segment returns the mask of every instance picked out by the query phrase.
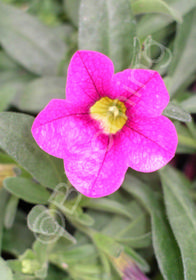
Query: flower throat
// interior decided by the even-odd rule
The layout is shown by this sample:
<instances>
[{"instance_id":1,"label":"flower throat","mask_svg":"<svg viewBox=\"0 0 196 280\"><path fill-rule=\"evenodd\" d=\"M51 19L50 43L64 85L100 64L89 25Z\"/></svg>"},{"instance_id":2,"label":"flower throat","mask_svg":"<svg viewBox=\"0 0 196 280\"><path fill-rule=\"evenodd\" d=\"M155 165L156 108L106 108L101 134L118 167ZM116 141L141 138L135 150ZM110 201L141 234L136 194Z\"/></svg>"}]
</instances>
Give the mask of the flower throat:
<instances>
[{"instance_id":1,"label":"flower throat","mask_svg":"<svg viewBox=\"0 0 196 280\"><path fill-rule=\"evenodd\" d=\"M100 123L101 127L106 134L114 134L121 130L122 128L125 124L127 120L126 112L126 108L123 102L122 102L117 99L111 99L107 97L103 97L95 103L90 109L90 113L92 118L96 120Z\"/></svg>"}]
</instances>

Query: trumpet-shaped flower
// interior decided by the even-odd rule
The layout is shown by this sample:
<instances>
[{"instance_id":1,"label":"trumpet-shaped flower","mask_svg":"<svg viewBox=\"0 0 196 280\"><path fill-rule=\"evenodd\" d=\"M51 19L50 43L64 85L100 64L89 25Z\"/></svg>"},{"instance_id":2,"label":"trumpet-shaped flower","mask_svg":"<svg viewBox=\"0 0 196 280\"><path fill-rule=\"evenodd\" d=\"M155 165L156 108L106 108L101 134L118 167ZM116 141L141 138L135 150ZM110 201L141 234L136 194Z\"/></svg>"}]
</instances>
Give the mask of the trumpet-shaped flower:
<instances>
[{"instance_id":1,"label":"trumpet-shaped flower","mask_svg":"<svg viewBox=\"0 0 196 280\"><path fill-rule=\"evenodd\" d=\"M114 263L116 269L119 271L122 276L122 280L148 280L150 279L146 277L137 265L130 257L130 256L123 252L122 251L118 258L111 258L113 263Z\"/></svg>"},{"instance_id":2,"label":"trumpet-shaped flower","mask_svg":"<svg viewBox=\"0 0 196 280\"><path fill-rule=\"evenodd\" d=\"M151 172L159 169L168 163L174 156L177 145L177 135L173 123L167 118L161 115L169 100L169 95L162 79L158 72L150 70L138 69L128 69L115 74L112 61L106 56L100 53L91 51L77 51L72 58L68 69L66 91L66 100L54 99L37 115L32 127L32 134L38 145L46 152L52 155L63 159L66 175L75 188L83 194L89 197L101 197L111 194L119 188L123 181L125 173L129 167L142 172Z\"/></svg>"}]
</instances>

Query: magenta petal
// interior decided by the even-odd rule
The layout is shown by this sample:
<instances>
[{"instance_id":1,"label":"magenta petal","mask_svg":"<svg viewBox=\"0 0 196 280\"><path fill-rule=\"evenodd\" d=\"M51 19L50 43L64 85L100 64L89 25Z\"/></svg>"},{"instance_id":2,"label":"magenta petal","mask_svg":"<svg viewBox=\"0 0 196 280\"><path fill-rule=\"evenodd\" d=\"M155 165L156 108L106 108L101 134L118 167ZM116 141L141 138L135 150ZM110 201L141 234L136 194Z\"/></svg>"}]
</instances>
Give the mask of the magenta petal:
<instances>
[{"instance_id":1,"label":"magenta petal","mask_svg":"<svg viewBox=\"0 0 196 280\"><path fill-rule=\"evenodd\" d=\"M163 116L159 116L161 117L140 120L133 122L128 122L126 130L124 134L125 138L125 146L127 147L127 151L129 151L129 166L134 169L138 171L145 172L151 172L155 171L159 169L168 163L174 156L177 146L178 139L175 127L171 121L167 118Z\"/></svg>"},{"instance_id":2,"label":"magenta petal","mask_svg":"<svg viewBox=\"0 0 196 280\"><path fill-rule=\"evenodd\" d=\"M66 99L74 105L83 105L89 107L95 103L100 97L106 93L111 81L112 76L114 72L114 67L112 61L106 56L100 53L92 51L77 51L72 58L68 69L66 91Z\"/></svg>"},{"instance_id":3,"label":"magenta petal","mask_svg":"<svg viewBox=\"0 0 196 280\"><path fill-rule=\"evenodd\" d=\"M83 194L89 197L102 197L110 194L117 190L123 182L126 171L129 166L136 170L144 172L151 172L157 170L167 164L173 158L177 145L177 135L175 127L170 120L160 115L169 102L169 95L162 79L158 73L151 70L137 69L133 70L129 69L114 75L114 70L112 61L107 57L101 53L90 51L78 51L73 57L68 69L66 92L66 100L53 99L36 117L32 127L32 133L35 140L40 147L46 152L52 155L63 159L67 177L75 188ZM114 99L118 99L124 103L126 107L127 123L115 134L104 134L100 124L90 116L90 108L97 100L105 96Z\"/></svg>"},{"instance_id":4,"label":"magenta petal","mask_svg":"<svg viewBox=\"0 0 196 280\"><path fill-rule=\"evenodd\" d=\"M114 75L113 80L113 88L112 93L114 98L118 98L123 101L125 101L128 106L128 110L133 117L142 116L152 117L159 116L167 105L169 101L169 95L162 79L158 72L150 70L140 69L128 69Z\"/></svg>"},{"instance_id":5,"label":"magenta petal","mask_svg":"<svg viewBox=\"0 0 196 280\"><path fill-rule=\"evenodd\" d=\"M82 118L89 118L87 113L83 112L79 109L75 108L64 100L56 99L52 99L49 103L38 115L35 119L32 128L32 134L38 145L46 152L56 157L62 158L66 155L67 149L69 145L69 135L75 134L75 138L80 132L77 123L81 121Z\"/></svg>"},{"instance_id":6,"label":"magenta petal","mask_svg":"<svg viewBox=\"0 0 196 280\"><path fill-rule=\"evenodd\" d=\"M113 137L109 142L110 136L103 134L98 128L95 123L88 114L82 113L77 110L73 110L72 105L63 100L52 100L40 114L36 118L32 127L32 133L37 143L43 150L52 155L64 159L64 163L66 174L68 178L75 188L85 195L91 197L100 197L108 195L117 190L123 181L128 165L126 156L122 146Z\"/></svg>"},{"instance_id":7,"label":"magenta petal","mask_svg":"<svg viewBox=\"0 0 196 280\"><path fill-rule=\"evenodd\" d=\"M96 198L106 196L116 191L121 185L128 167L127 161L127 157L125 156L125 152L123 152L124 147L118 145L118 141L105 135L98 134L89 142L89 146L84 148L82 153L78 153L76 149L75 153L70 154L64 159L64 163L66 174L68 178L74 187L80 192L86 196Z\"/></svg>"}]
</instances>

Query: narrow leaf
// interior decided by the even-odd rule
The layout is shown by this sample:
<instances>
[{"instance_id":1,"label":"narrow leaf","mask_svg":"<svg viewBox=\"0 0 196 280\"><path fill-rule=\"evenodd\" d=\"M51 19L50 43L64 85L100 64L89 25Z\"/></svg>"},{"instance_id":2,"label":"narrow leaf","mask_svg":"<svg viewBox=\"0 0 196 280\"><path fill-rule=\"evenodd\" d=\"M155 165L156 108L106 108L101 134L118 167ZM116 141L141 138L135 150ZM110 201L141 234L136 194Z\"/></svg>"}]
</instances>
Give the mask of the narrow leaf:
<instances>
[{"instance_id":1,"label":"narrow leaf","mask_svg":"<svg viewBox=\"0 0 196 280\"><path fill-rule=\"evenodd\" d=\"M123 188L130 193L140 200L147 209L151 215L152 233L152 237L153 245L158 263L162 274L165 280L177 280L175 279L184 280L183 276L181 260L179 249L176 242L167 220L163 207L161 203L156 196L154 192L150 190L147 185L143 184L140 180L132 176L127 174L125 181L124 180Z\"/></svg>"},{"instance_id":2,"label":"narrow leaf","mask_svg":"<svg viewBox=\"0 0 196 280\"><path fill-rule=\"evenodd\" d=\"M12 227L14 222L17 210L19 199L15 196L11 196L9 199L8 203L7 203L5 211L5 215L4 224L6 229L8 229Z\"/></svg>"},{"instance_id":3,"label":"narrow leaf","mask_svg":"<svg viewBox=\"0 0 196 280\"><path fill-rule=\"evenodd\" d=\"M6 86L0 87L0 111L2 111L6 110L11 102L11 100L12 100L14 96L16 91L15 92L15 87L8 85L10 86Z\"/></svg>"},{"instance_id":4,"label":"narrow leaf","mask_svg":"<svg viewBox=\"0 0 196 280\"><path fill-rule=\"evenodd\" d=\"M3 72L1 73L0 82L0 111L4 111L5 110L12 104L15 97L16 96L20 94L24 89L27 83L32 79L33 75L23 72L22 73L20 69L15 70L17 71L9 71Z\"/></svg>"},{"instance_id":5,"label":"narrow leaf","mask_svg":"<svg viewBox=\"0 0 196 280\"><path fill-rule=\"evenodd\" d=\"M0 41L2 45L8 54L16 60L22 65L29 70L37 74L52 75L57 74L58 70L58 66L62 59L66 51L64 42L60 39L52 29L47 27L40 23L37 19L30 15L20 10L8 5L6 5L0 2Z\"/></svg>"},{"instance_id":6,"label":"narrow leaf","mask_svg":"<svg viewBox=\"0 0 196 280\"><path fill-rule=\"evenodd\" d=\"M97 209L97 210L109 212L118 214L123 215L129 218L132 218L132 214L130 214L130 212L128 208L126 208L126 206L114 200L109 199L105 198L100 198L102 199L90 200L86 200L86 203L83 205L85 206L92 209Z\"/></svg>"},{"instance_id":7,"label":"narrow leaf","mask_svg":"<svg viewBox=\"0 0 196 280\"><path fill-rule=\"evenodd\" d=\"M174 103L170 102L166 108L163 113L164 115L173 119L174 119L184 122L190 122L192 118L191 119L191 115L184 110L181 107Z\"/></svg>"},{"instance_id":8,"label":"narrow leaf","mask_svg":"<svg viewBox=\"0 0 196 280\"><path fill-rule=\"evenodd\" d=\"M30 179L15 177L17 178L6 178L4 181L4 186L9 192L13 194L17 197L27 202L36 204L37 203L43 204L47 204L50 194L43 186L34 182Z\"/></svg>"},{"instance_id":9,"label":"narrow leaf","mask_svg":"<svg viewBox=\"0 0 196 280\"><path fill-rule=\"evenodd\" d=\"M133 17L131 12L131 8L129 0L123 0L119 1L113 0L82 0L80 8L79 40L79 49L86 49L98 51L104 53L110 57L113 61L115 66L115 70L118 71L128 67L131 64L133 48L133 41L135 34L135 21Z\"/></svg>"},{"instance_id":10,"label":"narrow leaf","mask_svg":"<svg viewBox=\"0 0 196 280\"><path fill-rule=\"evenodd\" d=\"M65 11L72 23L77 27L78 27L79 10L79 8L81 0L64 0L64 3Z\"/></svg>"},{"instance_id":11,"label":"narrow leaf","mask_svg":"<svg viewBox=\"0 0 196 280\"><path fill-rule=\"evenodd\" d=\"M149 35L162 29L172 23L174 19L163 14L155 15L150 14L152 15L145 15L138 24L137 27L137 31L139 38L143 38ZM188 0L190 1L184 0L170 0L169 3L171 8L175 9L176 10L183 16L190 12L195 6L196 8L196 4L195 0Z\"/></svg>"},{"instance_id":12,"label":"narrow leaf","mask_svg":"<svg viewBox=\"0 0 196 280\"><path fill-rule=\"evenodd\" d=\"M33 138L31 134L31 127L34 119L30 116L24 114L5 112L0 113L0 147L4 150L12 157L26 170L38 181L45 186L52 188L55 188L58 183L65 181L63 166L61 166L59 160L52 157L45 153L38 147Z\"/></svg>"},{"instance_id":13,"label":"narrow leaf","mask_svg":"<svg viewBox=\"0 0 196 280\"><path fill-rule=\"evenodd\" d=\"M185 16L182 24L178 26L177 35L174 45L174 55L168 73L171 78L170 86L169 89L170 95L174 95L175 93L180 87L183 83L193 75L196 70L196 63L194 59L193 59L196 55L196 47L195 49L196 41L196 31L195 27L196 23L196 9L193 9L190 13Z\"/></svg>"},{"instance_id":14,"label":"narrow leaf","mask_svg":"<svg viewBox=\"0 0 196 280\"><path fill-rule=\"evenodd\" d=\"M13 255L14 256L18 256L21 254L23 254L26 249L31 247L34 240L34 237L32 233L28 228L26 222L26 216L23 211L22 213L19 209L16 214L16 217L13 225L11 229L5 229L4 232L2 246L3 244L2 249L7 252Z\"/></svg>"},{"instance_id":15,"label":"narrow leaf","mask_svg":"<svg viewBox=\"0 0 196 280\"><path fill-rule=\"evenodd\" d=\"M196 95L193 94L193 95L181 102L181 104L182 108L183 108L190 113L194 113L195 115L196 111Z\"/></svg>"},{"instance_id":16,"label":"narrow leaf","mask_svg":"<svg viewBox=\"0 0 196 280\"><path fill-rule=\"evenodd\" d=\"M192 201L188 192L187 186L181 180L177 172L171 167L168 166L160 171L161 179L163 188L166 207L169 221L173 231L181 252L184 269L184 280L192 280L196 279L196 241L196 208L193 201Z\"/></svg>"},{"instance_id":17,"label":"narrow leaf","mask_svg":"<svg viewBox=\"0 0 196 280\"><path fill-rule=\"evenodd\" d=\"M15 61L10 58L5 52L1 50L0 53L0 71L5 71L18 70L19 67L17 63L15 63Z\"/></svg>"},{"instance_id":18,"label":"narrow leaf","mask_svg":"<svg viewBox=\"0 0 196 280\"><path fill-rule=\"evenodd\" d=\"M143 258L137 253L132 249L129 247L125 247L125 253L127 253L131 258L134 262L136 262L140 269L145 272L149 272L150 270L150 268L148 264L145 260L144 258Z\"/></svg>"},{"instance_id":19,"label":"narrow leaf","mask_svg":"<svg viewBox=\"0 0 196 280\"><path fill-rule=\"evenodd\" d=\"M123 250L123 246L114 241L112 238L101 233L97 232L96 232L92 234L92 236L93 240L97 247L106 254L110 256L111 257L118 258Z\"/></svg>"},{"instance_id":20,"label":"narrow leaf","mask_svg":"<svg viewBox=\"0 0 196 280\"><path fill-rule=\"evenodd\" d=\"M187 126L180 124L182 123L176 122L175 121L175 126L177 130L178 138L178 145L177 152L184 153L195 153L196 151L196 140L190 132Z\"/></svg>"},{"instance_id":21,"label":"narrow leaf","mask_svg":"<svg viewBox=\"0 0 196 280\"><path fill-rule=\"evenodd\" d=\"M137 0L133 2L132 7L133 13L137 15L137 14L146 13L163 13L169 15L175 19L177 21L182 22L182 18L178 12L172 8L165 2L162 0Z\"/></svg>"},{"instance_id":22,"label":"narrow leaf","mask_svg":"<svg viewBox=\"0 0 196 280\"><path fill-rule=\"evenodd\" d=\"M147 247L151 245L152 241L151 233L147 233L142 235L141 235L137 237L127 237L115 238L116 241L121 243L124 244L128 245L132 248L142 248Z\"/></svg>"},{"instance_id":23,"label":"narrow leaf","mask_svg":"<svg viewBox=\"0 0 196 280\"><path fill-rule=\"evenodd\" d=\"M3 243L2 245L3 233L4 223L5 209L8 199L9 194L3 189L0 189L0 253L2 248Z\"/></svg>"},{"instance_id":24,"label":"narrow leaf","mask_svg":"<svg viewBox=\"0 0 196 280\"><path fill-rule=\"evenodd\" d=\"M65 78L57 77L44 77L42 78L36 79L32 82L29 83L25 88L22 95L21 94L20 100L18 103L18 107L24 111L38 112L42 110L52 98L57 99L55 98L64 99L65 97Z\"/></svg>"},{"instance_id":25,"label":"narrow leaf","mask_svg":"<svg viewBox=\"0 0 196 280\"><path fill-rule=\"evenodd\" d=\"M86 244L84 245L77 246L72 246L68 248L64 249L66 248L63 246L59 247L54 245L53 249L49 257L52 262L57 264L60 265L63 263L67 263L68 265L72 265L77 264L82 260L80 259L88 261L92 258L97 255L97 252L95 246L92 244Z\"/></svg>"}]
</instances>

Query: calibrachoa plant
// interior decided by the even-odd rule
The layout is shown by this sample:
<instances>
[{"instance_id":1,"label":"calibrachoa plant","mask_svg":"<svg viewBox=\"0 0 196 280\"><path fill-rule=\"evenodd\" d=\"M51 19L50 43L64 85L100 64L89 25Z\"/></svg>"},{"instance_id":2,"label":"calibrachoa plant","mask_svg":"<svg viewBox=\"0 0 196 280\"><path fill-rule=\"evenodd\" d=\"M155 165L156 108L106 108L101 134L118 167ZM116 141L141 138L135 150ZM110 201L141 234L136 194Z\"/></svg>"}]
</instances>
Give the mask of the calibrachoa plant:
<instances>
[{"instance_id":1,"label":"calibrachoa plant","mask_svg":"<svg viewBox=\"0 0 196 280\"><path fill-rule=\"evenodd\" d=\"M138 69L130 69L114 74L114 67L112 61L106 56L100 53L86 50L76 52L71 60L68 70L65 100L53 99L37 116L32 127L32 133L38 145L46 152L52 155L63 159L66 174L69 180L78 191L89 197L100 197L108 195L116 191L122 183L126 172L129 167L142 172L152 172L159 169L168 163L174 156L178 142L176 130L172 122L166 117L161 115L169 101L169 95L162 79L158 72L150 70Z\"/></svg>"}]
</instances>

